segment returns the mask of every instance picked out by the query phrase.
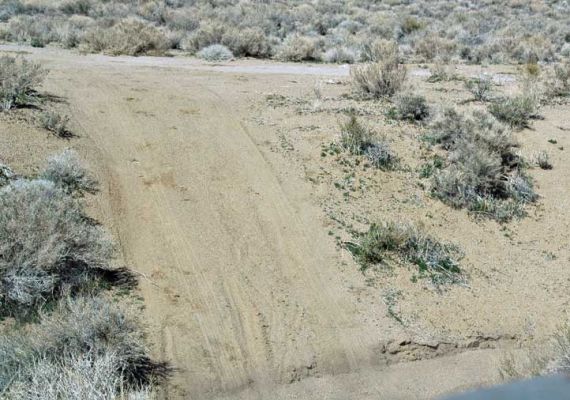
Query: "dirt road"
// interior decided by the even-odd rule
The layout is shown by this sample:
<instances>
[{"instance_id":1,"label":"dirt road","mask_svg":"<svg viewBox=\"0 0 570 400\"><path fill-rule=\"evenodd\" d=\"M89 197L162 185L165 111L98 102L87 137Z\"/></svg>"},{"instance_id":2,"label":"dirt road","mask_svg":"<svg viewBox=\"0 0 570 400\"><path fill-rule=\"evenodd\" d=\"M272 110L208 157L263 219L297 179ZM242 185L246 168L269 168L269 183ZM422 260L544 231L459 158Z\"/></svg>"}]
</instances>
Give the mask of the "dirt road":
<instances>
[{"instance_id":1,"label":"dirt road","mask_svg":"<svg viewBox=\"0 0 570 400\"><path fill-rule=\"evenodd\" d=\"M402 334L377 297L359 294L366 286L354 265L344 265L332 238L327 235L326 222L321 210L311 202L310 191L293 166L270 151L277 133L249 122L255 117L247 105L267 89L267 76L186 68L195 61L155 58L142 63L136 59L81 56L56 50L37 50L30 56L45 62L51 72L44 88L68 101L81 150L95 168L104 188L103 208L116 233L126 263L146 277L140 281L155 355L170 361L178 369L166 391L165 398L201 399L222 396L241 398L294 398L343 398L351 392L361 398L386 398L378 395L389 394L388 398L426 398L472 383L474 370L478 370L481 383L495 378L496 354L482 352L477 361L460 363L453 357L384 370L376 359L383 342ZM314 78L281 74L272 76L273 88L293 84L302 86ZM266 389L280 384L279 390Z\"/></svg>"}]
</instances>

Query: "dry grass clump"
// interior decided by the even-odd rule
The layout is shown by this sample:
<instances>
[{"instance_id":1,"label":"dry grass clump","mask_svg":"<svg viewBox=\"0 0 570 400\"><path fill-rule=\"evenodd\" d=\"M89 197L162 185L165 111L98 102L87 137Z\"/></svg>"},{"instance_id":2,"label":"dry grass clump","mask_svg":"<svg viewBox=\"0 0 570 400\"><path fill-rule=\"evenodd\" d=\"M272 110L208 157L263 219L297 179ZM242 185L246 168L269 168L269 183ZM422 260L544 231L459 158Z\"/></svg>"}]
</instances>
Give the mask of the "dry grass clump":
<instances>
[{"instance_id":1,"label":"dry grass clump","mask_svg":"<svg viewBox=\"0 0 570 400\"><path fill-rule=\"evenodd\" d=\"M363 155L367 158L371 165L377 168L386 170L391 169L397 164L398 160L396 156L385 139L376 135L358 121L357 117L353 115L346 122L341 125L340 147L351 154L359 156Z\"/></svg>"},{"instance_id":2,"label":"dry grass clump","mask_svg":"<svg viewBox=\"0 0 570 400\"><path fill-rule=\"evenodd\" d=\"M534 192L531 180L525 173L524 164L515 151L518 144L512 137L508 128L497 122L491 115L481 112L475 112L467 117L452 109L447 109L432 125L429 140L440 145L444 149L448 151L447 166L433 174L432 193L444 202L456 208L466 208L474 213L491 217L500 221L504 221L524 215L524 205L536 200L538 196Z\"/></svg>"},{"instance_id":3,"label":"dry grass clump","mask_svg":"<svg viewBox=\"0 0 570 400\"><path fill-rule=\"evenodd\" d=\"M147 23L134 19L125 19L109 28L105 28L97 27L88 31L85 35L84 41L86 49L93 52L101 52L113 55L125 55L136 56L145 54L158 55L163 54L170 46L167 36L159 29Z\"/></svg>"},{"instance_id":4,"label":"dry grass clump","mask_svg":"<svg viewBox=\"0 0 570 400\"><path fill-rule=\"evenodd\" d=\"M398 63L397 58L392 58L384 61L358 66L351 68L351 77L352 83L357 93L365 97L376 98L390 97L394 95L402 89L406 80L407 72L406 67Z\"/></svg>"},{"instance_id":5,"label":"dry grass clump","mask_svg":"<svg viewBox=\"0 0 570 400\"><path fill-rule=\"evenodd\" d=\"M55 135L59 137L66 138L73 136L68 128L69 117L60 114L54 111L47 110L42 112L39 116L39 122L41 127L47 130Z\"/></svg>"},{"instance_id":6,"label":"dry grass clump","mask_svg":"<svg viewBox=\"0 0 570 400\"><path fill-rule=\"evenodd\" d=\"M8 399L35 398L48 400L116 398L119 393L149 393L149 386L160 382L169 374L170 368L165 364L152 361L147 355L140 323L134 312L100 297L85 297L73 300L68 299L59 303L55 310L49 314L42 314L39 323L25 330L4 332L0 337L0 355L3 361L0 366L0 390Z\"/></svg>"},{"instance_id":7,"label":"dry grass clump","mask_svg":"<svg viewBox=\"0 0 570 400\"><path fill-rule=\"evenodd\" d=\"M27 105L36 103L38 98L37 87L41 85L47 73L47 71L42 68L40 64L29 61L21 57L15 57L4 55L0 57L0 109L8 110L14 107Z\"/></svg>"},{"instance_id":8,"label":"dry grass clump","mask_svg":"<svg viewBox=\"0 0 570 400\"><path fill-rule=\"evenodd\" d=\"M538 107L538 100L533 96L526 94L522 94L517 96L497 99L489 105L488 109L491 114L500 121L504 122L513 127L521 129L529 126L529 120L537 117Z\"/></svg>"},{"instance_id":9,"label":"dry grass clump","mask_svg":"<svg viewBox=\"0 0 570 400\"><path fill-rule=\"evenodd\" d=\"M429 277L435 284L450 283L456 283L463 280L459 264L462 254L457 246L447 243L443 243L422 232L412 225L392 222L371 225L368 231L362 234L357 243L348 243L349 248L364 270L368 268L394 258L417 265L421 277Z\"/></svg>"}]
</instances>

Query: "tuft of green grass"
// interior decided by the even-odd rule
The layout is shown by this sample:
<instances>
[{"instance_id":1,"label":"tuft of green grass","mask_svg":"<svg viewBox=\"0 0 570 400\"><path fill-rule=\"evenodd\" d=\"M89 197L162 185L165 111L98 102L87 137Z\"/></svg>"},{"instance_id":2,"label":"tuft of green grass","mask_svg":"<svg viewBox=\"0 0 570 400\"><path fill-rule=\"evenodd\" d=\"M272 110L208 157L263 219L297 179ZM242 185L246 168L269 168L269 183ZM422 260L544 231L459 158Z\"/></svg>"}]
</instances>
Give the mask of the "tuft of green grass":
<instances>
[{"instance_id":1,"label":"tuft of green grass","mask_svg":"<svg viewBox=\"0 0 570 400\"><path fill-rule=\"evenodd\" d=\"M420 276L429 278L436 285L462 282L463 278L459 264L462 254L459 248L453 244L443 243L422 232L412 225L392 222L385 222L378 224L372 224L367 231L361 234L356 243L348 243L347 247L352 253L363 270L375 265L381 264L388 260L396 258L416 265Z\"/></svg>"}]
</instances>

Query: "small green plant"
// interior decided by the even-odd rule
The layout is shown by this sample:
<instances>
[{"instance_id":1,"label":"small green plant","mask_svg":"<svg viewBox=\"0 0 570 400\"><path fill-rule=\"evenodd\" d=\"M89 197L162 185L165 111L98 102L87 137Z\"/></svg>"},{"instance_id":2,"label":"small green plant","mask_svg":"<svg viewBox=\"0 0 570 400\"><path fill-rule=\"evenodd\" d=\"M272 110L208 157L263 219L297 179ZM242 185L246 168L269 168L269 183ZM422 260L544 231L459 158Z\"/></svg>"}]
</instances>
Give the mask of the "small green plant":
<instances>
[{"instance_id":1,"label":"small green plant","mask_svg":"<svg viewBox=\"0 0 570 400\"><path fill-rule=\"evenodd\" d=\"M56 112L48 110L43 112L39 115L39 120L41 127L47 130L57 136L63 138L68 138L73 136L68 127L69 117L63 115L63 116Z\"/></svg>"},{"instance_id":2,"label":"small green plant","mask_svg":"<svg viewBox=\"0 0 570 400\"><path fill-rule=\"evenodd\" d=\"M361 124L355 116L351 115L347 121L341 124L341 128L340 147L346 151L353 155L365 155L371 165L377 168L386 170L394 167L398 161L396 156L392 151L387 141L381 137L376 137L368 128Z\"/></svg>"},{"instance_id":3,"label":"small green plant","mask_svg":"<svg viewBox=\"0 0 570 400\"><path fill-rule=\"evenodd\" d=\"M437 170L441 170L445 165L445 161L440 155L435 155L430 161L425 163L420 167L419 174L420 178L424 179L426 178L430 178Z\"/></svg>"},{"instance_id":4,"label":"small green plant","mask_svg":"<svg viewBox=\"0 0 570 400\"><path fill-rule=\"evenodd\" d=\"M341 130L340 143L341 147L353 155L362 155L367 147L369 146L372 141L372 134L369 129L360 123L355 115L351 115L348 120L340 126Z\"/></svg>"},{"instance_id":5,"label":"small green plant","mask_svg":"<svg viewBox=\"0 0 570 400\"><path fill-rule=\"evenodd\" d=\"M466 88L472 93L476 101L484 102L489 100L490 96L490 92L492 88L492 82L491 78L486 75L481 76L481 77L468 80L465 83Z\"/></svg>"},{"instance_id":6,"label":"small green plant","mask_svg":"<svg viewBox=\"0 0 570 400\"><path fill-rule=\"evenodd\" d=\"M389 222L390 223L372 224L367 232L361 234L357 243L348 243L347 246L361 266L364 271L371 266L380 264L395 257L403 261L410 262L418 267L420 276L429 277L434 284L457 283L463 280L459 264L462 255L458 247L454 245L440 242L420 231L414 225Z\"/></svg>"}]
</instances>

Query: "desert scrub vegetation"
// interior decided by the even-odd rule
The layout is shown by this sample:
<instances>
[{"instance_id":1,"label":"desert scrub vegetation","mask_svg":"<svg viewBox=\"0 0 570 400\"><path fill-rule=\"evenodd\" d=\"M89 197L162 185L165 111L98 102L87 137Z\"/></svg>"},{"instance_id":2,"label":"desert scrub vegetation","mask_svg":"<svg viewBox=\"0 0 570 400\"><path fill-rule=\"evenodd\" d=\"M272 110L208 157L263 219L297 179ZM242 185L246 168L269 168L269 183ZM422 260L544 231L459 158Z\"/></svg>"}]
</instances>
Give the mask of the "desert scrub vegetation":
<instances>
[{"instance_id":1,"label":"desert scrub vegetation","mask_svg":"<svg viewBox=\"0 0 570 400\"><path fill-rule=\"evenodd\" d=\"M340 137L340 147L352 155L361 156L365 156L371 165L377 168L385 170L393 169L396 165L398 161L397 157L391 149L385 138L374 134L371 130L358 121L357 116L351 115L348 120L340 125L341 134Z\"/></svg>"},{"instance_id":2,"label":"desert scrub vegetation","mask_svg":"<svg viewBox=\"0 0 570 400\"><path fill-rule=\"evenodd\" d=\"M31 309L71 291L90 290L95 286L101 271L112 270L113 244L103 230L88 220L79 203L51 181L40 179L33 180L19 179L0 189L0 315L24 314Z\"/></svg>"},{"instance_id":3,"label":"desert scrub vegetation","mask_svg":"<svg viewBox=\"0 0 570 400\"><path fill-rule=\"evenodd\" d=\"M127 306L120 306L108 298L87 296L74 299L67 298L59 302L49 314L43 312L38 323L25 327L19 327L0 334L0 355L3 361L0 367L0 390L6 399L36 398L49 400L70 399L85 399L89 400L122 398L119 394L137 393L143 395L149 392L151 385L160 383L169 373L169 368L166 364L151 360L147 354L144 337L136 311Z\"/></svg>"},{"instance_id":4,"label":"desert scrub vegetation","mask_svg":"<svg viewBox=\"0 0 570 400\"><path fill-rule=\"evenodd\" d=\"M162 31L154 26L135 19L125 19L109 28L99 27L89 30L85 33L83 49L93 52L101 52L113 55L128 55L135 56L144 54L157 55L163 54L170 46L168 38Z\"/></svg>"},{"instance_id":5,"label":"desert scrub vegetation","mask_svg":"<svg viewBox=\"0 0 570 400\"><path fill-rule=\"evenodd\" d=\"M36 103L38 99L37 88L42 84L47 72L42 68L40 64L27 60L21 57L15 57L4 55L0 57L0 109L7 110L12 108Z\"/></svg>"},{"instance_id":6,"label":"desert scrub vegetation","mask_svg":"<svg viewBox=\"0 0 570 400\"><path fill-rule=\"evenodd\" d=\"M220 44L214 44L200 50L196 55L201 58L207 61L220 61L229 60L233 58L234 56L230 50L226 47Z\"/></svg>"},{"instance_id":7,"label":"desert scrub vegetation","mask_svg":"<svg viewBox=\"0 0 570 400\"><path fill-rule=\"evenodd\" d=\"M515 217L524 216L524 206L536 200L538 196L534 191L531 179L525 172L526 164L516 151L518 144L514 139L509 128L499 122L491 115L481 111L475 111L469 115L464 115L453 109L445 109L431 125L427 140L447 151L447 158L443 167L434 171L432 175L432 194L447 204L457 208L466 208L477 215L488 216L503 222Z\"/></svg>"},{"instance_id":8,"label":"desert scrub vegetation","mask_svg":"<svg viewBox=\"0 0 570 400\"><path fill-rule=\"evenodd\" d=\"M538 117L538 99L534 96L527 94L521 94L516 96L497 99L490 104L488 108L489 112L498 120L506 123L515 128L521 129L529 126L529 120Z\"/></svg>"},{"instance_id":9,"label":"desert scrub vegetation","mask_svg":"<svg viewBox=\"0 0 570 400\"><path fill-rule=\"evenodd\" d=\"M406 79L407 71L406 67L398 62L398 58L394 56L384 61L367 64L351 68L351 81L356 93L366 98L376 98L391 97L400 91L403 87Z\"/></svg>"},{"instance_id":10,"label":"desert scrub vegetation","mask_svg":"<svg viewBox=\"0 0 570 400\"><path fill-rule=\"evenodd\" d=\"M39 114L38 119L41 127L52 133L57 136L63 138L68 138L73 136L71 132L68 128L69 119L66 115L62 115L55 111L51 110L45 110Z\"/></svg>"},{"instance_id":11,"label":"desert scrub vegetation","mask_svg":"<svg viewBox=\"0 0 570 400\"><path fill-rule=\"evenodd\" d=\"M429 278L434 284L459 283L464 280L460 269L459 262L462 258L462 254L459 248L453 244L443 243L424 233L414 225L392 222L384 222L371 225L367 231L359 235L358 240L354 243L348 243L347 246L363 270L390 260L397 260L411 263L417 266L419 276Z\"/></svg>"},{"instance_id":12,"label":"desert scrub vegetation","mask_svg":"<svg viewBox=\"0 0 570 400\"><path fill-rule=\"evenodd\" d=\"M396 114L399 119L411 121L423 121L429 118L431 111L426 99L424 96L409 92L405 92L398 95L395 100L395 108Z\"/></svg>"},{"instance_id":13,"label":"desert scrub vegetation","mask_svg":"<svg viewBox=\"0 0 570 400\"><path fill-rule=\"evenodd\" d=\"M470 91L476 101L484 102L489 100L490 98L492 87L492 80L488 75L483 75L479 77L467 80L465 83L466 88Z\"/></svg>"},{"instance_id":14,"label":"desert scrub vegetation","mask_svg":"<svg viewBox=\"0 0 570 400\"><path fill-rule=\"evenodd\" d=\"M98 189L98 183L91 175L77 155L72 149L67 149L60 153L48 158L46 165L39 178L52 182L67 193L72 195L77 194L81 195L85 193L95 194Z\"/></svg>"},{"instance_id":15,"label":"desert scrub vegetation","mask_svg":"<svg viewBox=\"0 0 570 400\"><path fill-rule=\"evenodd\" d=\"M144 35L145 42L156 44L133 47L152 52L181 48L195 53L205 47L217 43L227 46L235 56L267 57L292 55L291 60L311 58L338 63L339 57L351 61L353 51L358 59L365 60L369 39L392 40L405 51L406 62L419 62L436 58L464 60L469 63L524 63L529 61L552 62L568 55L568 5L560 0L544 4L530 1L507 7L493 0L466 2L457 0L366 2L344 0L309 3L299 0L283 2L252 2L241 0L182 1L88 0L11 0L4 2L0 12L0 39L44 46L56 42L66 47L82 47L92 51L126 50L126 54L132 54L132 46L98 44L115 41L108 32L122 36L121 42L138 40ZM140 23L125 28L122 23L134 20ZM294 43L303 45L302 51L295 52Z\"/></svg>"},{"instance_id":16,"label":"desert scrub vegetation","mask_svg":"<svg viewBox=\"0 0 570 400\"><path fill-rule=\"evenodd\" d=\"M50 158L43 173L35 179L15 176L9 169L0 191L0 323L7 318L15 319L16 323L6 324L0 331L0 392L5 399L33 398L51 400L72 399L131 398L152 399L152 386L160 383L171 373L168 365L151 359L147 352L143 330L134 307L119 306L114 291L102 289L121 288L122 298L136 283L134 275L125 268L113 265L114 245L103 229L87 216L75 195L81 192L91 192L95 183L73 152L67 149L61 154Z\"/></svg>"}]
</instances>

